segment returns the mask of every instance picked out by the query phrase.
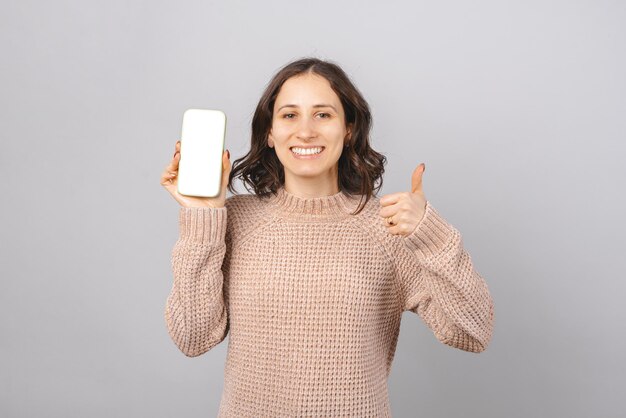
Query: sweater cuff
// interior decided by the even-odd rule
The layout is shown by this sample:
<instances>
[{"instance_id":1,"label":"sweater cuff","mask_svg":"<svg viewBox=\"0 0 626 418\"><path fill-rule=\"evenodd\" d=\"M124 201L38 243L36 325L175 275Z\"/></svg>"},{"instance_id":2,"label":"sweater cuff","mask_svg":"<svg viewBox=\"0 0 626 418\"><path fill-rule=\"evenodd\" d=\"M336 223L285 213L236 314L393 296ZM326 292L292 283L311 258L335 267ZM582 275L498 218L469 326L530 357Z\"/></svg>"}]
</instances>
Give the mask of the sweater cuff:
<instances>
[{"instance_id":1,"label":"sweater cuff","mask_svg":"<svg viewBox=\"0 0 626 418\"><path fill-rule=\"evenodd\" d=\"M435 257L442 252L451 241L456 232L455 228L446 221L435 209L427 199L425 212L423 217L420 222L412 233L404 237L406 246L421 260Z\"/></svg>"},{"instance_id":2,"label":"sweater cuff","mask_svg":"<svg viewBox=\"0 0 626 418\"><path fill-rule=\"evenodd\" d=\"M179 207L179 240L201 244L212 244L224 241L227 224L227 209L225 206L220 208L204 207Z\"/></svg>"}]
</instances>

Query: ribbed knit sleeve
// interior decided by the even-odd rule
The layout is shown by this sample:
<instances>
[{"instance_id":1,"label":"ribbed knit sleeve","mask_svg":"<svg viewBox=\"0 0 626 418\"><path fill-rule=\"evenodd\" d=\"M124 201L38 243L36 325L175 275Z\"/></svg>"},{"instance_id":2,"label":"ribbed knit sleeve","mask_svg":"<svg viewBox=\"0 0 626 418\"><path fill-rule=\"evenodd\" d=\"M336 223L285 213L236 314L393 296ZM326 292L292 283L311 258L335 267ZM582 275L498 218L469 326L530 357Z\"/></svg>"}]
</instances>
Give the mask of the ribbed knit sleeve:
<instances>
[{"instance_id":1,"label":"ribbed knit sleeve","mask_svg":"<svg viewBox=\"0 0 626 418\"><path fill-rule=\"evenodd\" d=\"M165 310L165 319L169 335L180 350L190 358L203 354L222 341L228 332L228 313L224 302L223 289L224 274L222 268L226 253L227 208L195 208L179 207L179 237L172 250L173 285L167 300Z\"/></svg>"},{"instance_id":2,"label":"ribbed knit sleeve","mask_svg":"<svg viewBox=\"0 0 626 418\"><path fill-rule=\"evenodd\" d=\"M415 230L409 235L402 237L403 247L396 255L396 260L403 298L404 310L409 310L419 315L442 343L465 351L478 353L484 351L491 340L494 322L494 304L485 281L475 269L470 256L464 248L460 232L443 218L427 200L425 214Z\"/></svg>"}]
</instances>

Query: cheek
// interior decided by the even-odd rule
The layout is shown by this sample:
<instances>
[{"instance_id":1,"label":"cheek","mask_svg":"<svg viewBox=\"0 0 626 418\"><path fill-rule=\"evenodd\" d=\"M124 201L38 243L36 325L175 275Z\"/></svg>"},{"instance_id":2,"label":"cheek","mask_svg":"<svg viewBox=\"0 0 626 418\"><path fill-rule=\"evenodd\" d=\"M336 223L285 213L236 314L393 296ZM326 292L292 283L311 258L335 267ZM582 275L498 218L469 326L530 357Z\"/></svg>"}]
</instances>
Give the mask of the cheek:
<instances>
[{"instance_id":1,"label":"cheek","mask_svg":"<svg viewBox=\"0 0 626 418\"><path fill-rule=\"evenodd\" d=\"M322 128L322 129L327 137L335 139L338 138L342 139L346 132L342 125L338 123L336 124L330 124Z\"/></svg>"},{"instance_id":2,"label":"cheek","mask_svg":"<svg viewBox=\"0 0 626 418\"><path fill-rule=\"evenodd\" d=\"M289 135L290 131L288 127L280 124L274 124L272 128L272 133L276 140L280 140L285 137Z\"/></svg>"}]
</instances>

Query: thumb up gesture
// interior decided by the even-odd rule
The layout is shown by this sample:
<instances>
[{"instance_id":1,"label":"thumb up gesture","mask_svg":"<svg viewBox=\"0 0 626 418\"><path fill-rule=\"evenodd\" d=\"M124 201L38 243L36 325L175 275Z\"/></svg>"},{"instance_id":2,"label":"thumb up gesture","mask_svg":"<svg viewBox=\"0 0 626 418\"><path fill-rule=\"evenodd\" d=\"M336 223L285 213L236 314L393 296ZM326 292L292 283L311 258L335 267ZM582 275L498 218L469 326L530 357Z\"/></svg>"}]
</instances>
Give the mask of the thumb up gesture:
<instances>
[{"instance_id":1,"label":"thumb up gesture","mask_svg":"<svg viewBox=\"0 0 626 418\"><path fill-rule=\"evenodd\" d=\"M385 195L381 197L379 202L381 206L379 214L391 234L404 236L409 235L413 232L424 216L426 208L426 200L422 188L422 177L425 170L425 165L423 162L413 171L410 192L399 192Z\"/></svg>"}]
</instances>

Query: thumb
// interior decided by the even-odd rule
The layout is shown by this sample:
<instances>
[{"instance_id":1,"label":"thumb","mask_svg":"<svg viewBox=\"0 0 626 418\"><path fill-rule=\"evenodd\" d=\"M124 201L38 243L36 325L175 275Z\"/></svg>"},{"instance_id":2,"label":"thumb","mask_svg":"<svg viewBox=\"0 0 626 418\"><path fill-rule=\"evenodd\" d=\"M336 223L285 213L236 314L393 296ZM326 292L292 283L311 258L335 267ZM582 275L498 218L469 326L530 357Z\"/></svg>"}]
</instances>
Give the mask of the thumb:
<instances>
[{"instance_id":1,"label":"thumb","mask_svg":"<svg viewBox=\"0 0 626 418\"><path fill-rule=\"evenodd\" d=\"M228 149L226 149L223 154L222 162L223 164L223 176L222 181L227 184L228 182L228 177L232 168L232 164L230 160L230 153Z\"/></svg>"},{"instance_id":2,"label":"thumb","mask_svg":"<svg viewBox=\"0 0 626 418\"><path fill-rule=\"evenodd\" d=\"M423 192L422 187L422 176L425 170L425 165L426 164L422 163L413 171L411 183L411 192L414 193L420 191L418 192Z\"/></svg>"}]
</instances>

